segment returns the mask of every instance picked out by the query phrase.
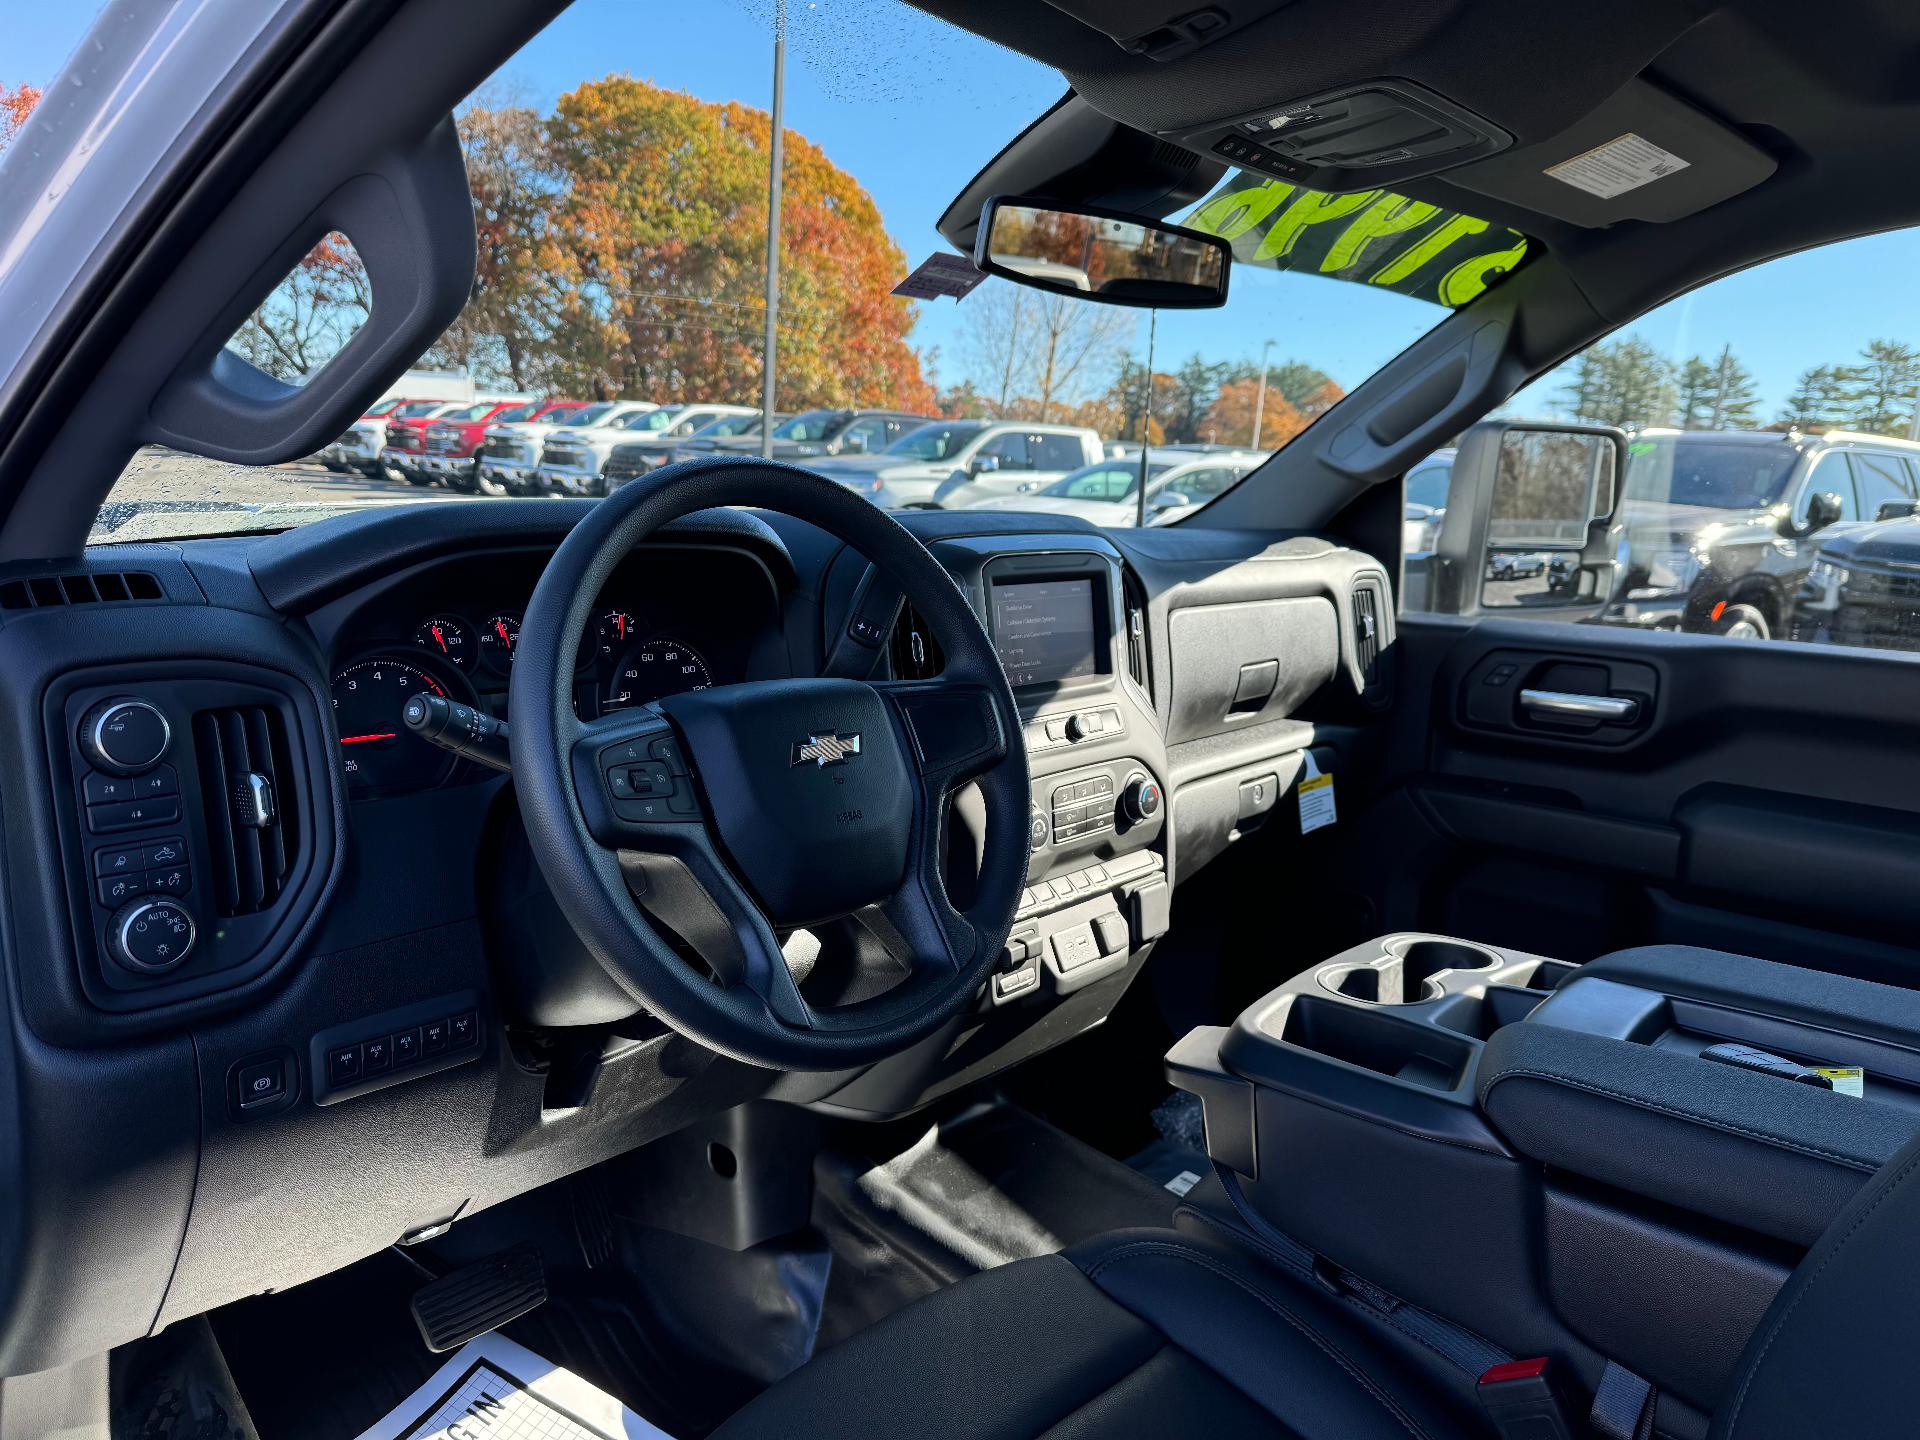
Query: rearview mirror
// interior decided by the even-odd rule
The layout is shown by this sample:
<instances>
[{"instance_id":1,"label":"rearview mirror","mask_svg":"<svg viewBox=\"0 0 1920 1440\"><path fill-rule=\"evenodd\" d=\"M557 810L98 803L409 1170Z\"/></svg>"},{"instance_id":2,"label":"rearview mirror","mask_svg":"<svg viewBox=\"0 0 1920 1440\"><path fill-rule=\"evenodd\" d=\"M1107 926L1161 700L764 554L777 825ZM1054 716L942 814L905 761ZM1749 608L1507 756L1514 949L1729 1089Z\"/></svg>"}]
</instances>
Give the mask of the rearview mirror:
<instances>
[{"instance_id":1,"label":"rearview mirror","mask_svg":"<svg viewBox=\"0 0 1920 1440\"><path fill-rule=\"evenodd\" d=\"M1174 309L1219 307L1226 301L1232 247L1224 239L1136 215L1034 199L994 197L983 207L974 260L977 269L1029 287L1108 304Z\"/></svg>"}]
</instances>

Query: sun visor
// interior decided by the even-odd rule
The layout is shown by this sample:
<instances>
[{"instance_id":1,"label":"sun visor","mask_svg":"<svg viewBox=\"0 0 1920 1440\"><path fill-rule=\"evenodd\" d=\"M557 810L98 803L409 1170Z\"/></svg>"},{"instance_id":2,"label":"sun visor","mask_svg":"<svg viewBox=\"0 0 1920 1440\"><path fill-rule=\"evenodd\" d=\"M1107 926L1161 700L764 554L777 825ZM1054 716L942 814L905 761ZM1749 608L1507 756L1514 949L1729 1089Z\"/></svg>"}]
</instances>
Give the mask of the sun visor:
<instances>
[{"instance_id":1,"label":"sun visor","mask_svg":"<svg viewBox=\"0 0 1920 1440\"><path fill-rule=\"evenodd\" d=\"M1515 148L1497 156L1446 170L1451 184L1572 224L1597 229L1624 221L1667 222L1686 217L1761 183L1777 169L1773 159L1733 130L1642 79L1635 79L1580 121L1546 142Z\"/></svg>"}]
</instances>

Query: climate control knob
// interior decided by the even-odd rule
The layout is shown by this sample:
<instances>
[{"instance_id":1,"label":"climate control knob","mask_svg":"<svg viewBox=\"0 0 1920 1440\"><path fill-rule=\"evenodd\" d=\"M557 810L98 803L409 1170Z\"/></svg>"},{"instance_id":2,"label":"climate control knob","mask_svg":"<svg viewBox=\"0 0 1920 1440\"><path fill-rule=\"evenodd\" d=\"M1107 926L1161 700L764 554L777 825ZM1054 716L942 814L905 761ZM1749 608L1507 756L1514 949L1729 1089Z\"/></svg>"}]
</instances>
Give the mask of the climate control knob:
<instances>
[{"instance_id":1,"label":"climate control knob","mask_svg":"<svg viewBox=\"0 0 1920 1440\"><path fill-rule=\"evenodd\" d=\"M145 897L132 901L114 913L108 928L110 951L116 962L135 973L148 975L168 972L186 960L193 950L198 930L190 912L179 902L166 898Z\"/></svg>"},{"instance_id":2,"label":"climate control knob","mask_svg":"<svg viewBox=\"0 0 1920 1440\"><path fill-rule=\"evenodd\" d=\"M88 711L80 724L79 745L90 764L113 775L132 776L146 771L163 760L171 741L171 728L164 714L151 702L136 698L119 698L100 703Z\"/></svg>"},{"instance_id":3,"label":"climate control knob","mask_svg":"<svg viewBox=\"0 0 1920 1440\"><path fill-rule=\"evenodd\" d=\"M1156 782L1144 774L1136 773L1128 779L1122 793L1121 801L1122 811L1134 824L1150 820L1158 815L1163 803L1162 791Z\"/></svg>"}]
</instances>

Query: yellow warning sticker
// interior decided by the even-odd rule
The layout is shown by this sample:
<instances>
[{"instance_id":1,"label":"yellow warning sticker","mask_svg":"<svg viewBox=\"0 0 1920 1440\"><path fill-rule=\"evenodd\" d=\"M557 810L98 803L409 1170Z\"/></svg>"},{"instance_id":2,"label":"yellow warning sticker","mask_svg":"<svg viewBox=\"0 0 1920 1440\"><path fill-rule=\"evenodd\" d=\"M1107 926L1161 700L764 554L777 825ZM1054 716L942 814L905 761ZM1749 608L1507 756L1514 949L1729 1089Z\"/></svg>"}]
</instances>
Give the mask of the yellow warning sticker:
<instances>
[{"instance_id":1,"label":"yellow warning sticker","mask_svg":"<svg viewBox=\"0 0 1920 1440\"><path fill-rule=\"evenodd\" d=\"M1862 1067L1815 1067L1810 1067L1814 1072L1828 1079L1833 1092L1862 1099L1864 1090L1864 1071Z\"/></svg>"}]
</instances>

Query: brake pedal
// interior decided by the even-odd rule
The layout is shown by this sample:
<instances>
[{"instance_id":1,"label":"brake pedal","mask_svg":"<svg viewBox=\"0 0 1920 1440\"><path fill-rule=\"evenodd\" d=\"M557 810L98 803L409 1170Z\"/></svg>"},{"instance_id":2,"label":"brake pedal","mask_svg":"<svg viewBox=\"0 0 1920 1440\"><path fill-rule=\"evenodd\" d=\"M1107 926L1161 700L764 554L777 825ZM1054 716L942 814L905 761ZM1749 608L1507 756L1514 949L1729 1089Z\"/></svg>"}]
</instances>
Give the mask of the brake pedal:
<instances>
[{"instance_id":1,"label":"brake pedal","mask_svg":"<svg viewBox=\"0 0 1920 1440\"><path fill-rule=\"evenodd\" d=\"M477 1337L490 1332L540 1306L549 1296L543 1257L530 1242L460 1268L422 1287L410 1300L411 1313L429 1350L439 1353L453 1350Z\"/></svg>"}]
</instances>

